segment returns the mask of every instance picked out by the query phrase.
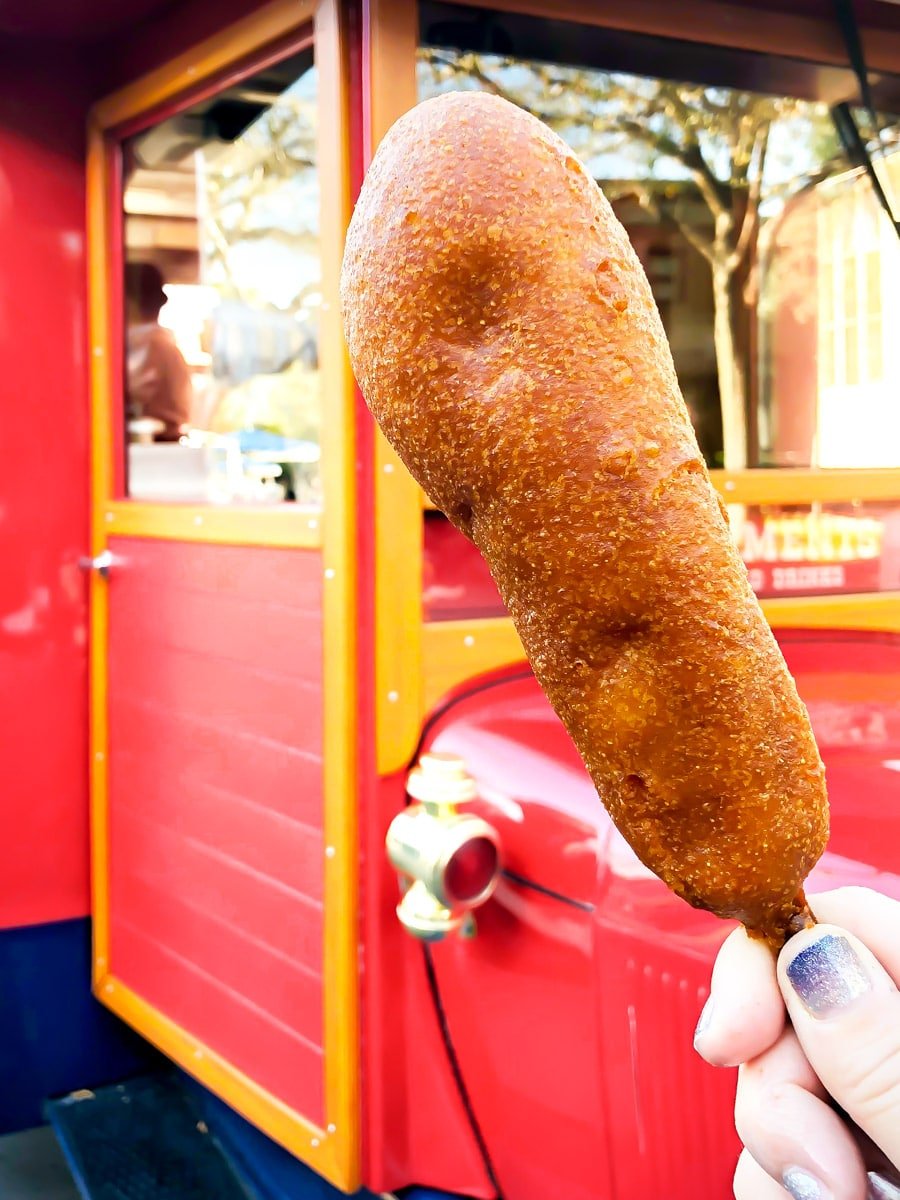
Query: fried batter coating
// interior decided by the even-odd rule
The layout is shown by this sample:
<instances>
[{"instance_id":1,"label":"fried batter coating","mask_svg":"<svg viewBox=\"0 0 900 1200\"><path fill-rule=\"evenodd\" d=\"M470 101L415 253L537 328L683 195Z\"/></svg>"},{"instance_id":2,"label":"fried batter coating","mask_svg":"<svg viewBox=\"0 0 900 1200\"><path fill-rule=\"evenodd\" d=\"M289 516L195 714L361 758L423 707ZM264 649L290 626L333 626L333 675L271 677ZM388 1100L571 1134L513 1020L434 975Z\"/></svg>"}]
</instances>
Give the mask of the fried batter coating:
<instances>
[{"instance_id":1,"label":"fried batter coating","mask_svg":"<svg viewBox=\"0 0 900 1200\"><path fill-rule=\"evenodd\" d=\"M580 751L603 803L639 858L690 904L739 921L775 945L810 918L801 885L825 846L828 822L824 772L804 707L755 598L698 449L652 294L638 259L607 201L566 144L534 118L496 96L455 92L423 103L398 121L375 155L349 228L342 279L345 326L355 374L382 430L434 503L476 544L488 563L537 677Z\"/></svg>"}]
</instances>

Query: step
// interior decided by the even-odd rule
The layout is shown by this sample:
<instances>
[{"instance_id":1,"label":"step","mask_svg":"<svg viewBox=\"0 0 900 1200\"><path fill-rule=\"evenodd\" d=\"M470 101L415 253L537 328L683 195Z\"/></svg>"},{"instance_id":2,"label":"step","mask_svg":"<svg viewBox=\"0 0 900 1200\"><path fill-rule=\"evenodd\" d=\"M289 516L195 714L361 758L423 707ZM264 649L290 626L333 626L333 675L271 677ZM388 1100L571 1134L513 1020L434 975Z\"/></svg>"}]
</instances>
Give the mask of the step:
<instances>
[{"instance_id":1,"label":"step","mask_svg":"<svg viewBox=\"0 0 900 1200\"><path fill-rule=\"evenodd\" d=\"M153 1075L93 1091L81 1091L47 1105L47 1117L56 1132L83 1200L252 1200L198 1112L193 1101L174 1075Z\"/></svg>"}]
</instances>

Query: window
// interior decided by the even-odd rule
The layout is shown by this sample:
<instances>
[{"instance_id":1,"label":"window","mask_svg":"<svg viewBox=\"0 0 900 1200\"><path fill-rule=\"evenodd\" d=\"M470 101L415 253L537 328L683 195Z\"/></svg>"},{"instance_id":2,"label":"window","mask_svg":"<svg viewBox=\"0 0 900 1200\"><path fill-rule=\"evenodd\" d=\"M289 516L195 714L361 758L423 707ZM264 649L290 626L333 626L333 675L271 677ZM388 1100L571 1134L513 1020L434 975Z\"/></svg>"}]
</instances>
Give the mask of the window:
<instances>
[{"instance_id":1,"label":"window","mask_svg":"<svg viewBox=\"0 0 900 1200\"><path fill-rule=\"evenodd\" d=\"M898 302L891 292L900 262L897 237L886 216L876 205L868 179L856 171L820 186L819 242L818 337L819 363L817 398L818 441L813 463L827 467L891 467L900 465L900 415L896 398L900 389L900 354L895 339L886 338L885 310ZM900 155L889 159L889 171L900 181Z\"/></svg>"},{"instance_id":2,"label":"window","mask_svg":"<svg viewBox=\"0 0 900 1200\"><path fill-rule=\"evenodd\" d=\"M900 339L886 337L882 313L894 303L900 275L900 244L862 172L850 166L841 148L827 105L857 96L857 85L850 71L823 71L812 64L507 14L478 14L441 3L422 4L418 91L422 98L453 89L488 89L530 110L554 128L578 153L613 205L647 271L667 333L685 400L710 467L900 466ZM900 211L900 119L884 116L880 133L886 156L879 168L891 180Z\"/></svg>"},{"instance_id":3,"label":"window","mask_svg":"<svg viewBox=\"0 0 900 1200\"><path fill-rule=\"evenodd\" d=\"M126 493L134 499L239 504L320 503L319 438L321 408L318 338L321 299L317 151L317 79L311 48L284 60L137 134L123 146L125 271Z\"/></svg>"}]
</instances>

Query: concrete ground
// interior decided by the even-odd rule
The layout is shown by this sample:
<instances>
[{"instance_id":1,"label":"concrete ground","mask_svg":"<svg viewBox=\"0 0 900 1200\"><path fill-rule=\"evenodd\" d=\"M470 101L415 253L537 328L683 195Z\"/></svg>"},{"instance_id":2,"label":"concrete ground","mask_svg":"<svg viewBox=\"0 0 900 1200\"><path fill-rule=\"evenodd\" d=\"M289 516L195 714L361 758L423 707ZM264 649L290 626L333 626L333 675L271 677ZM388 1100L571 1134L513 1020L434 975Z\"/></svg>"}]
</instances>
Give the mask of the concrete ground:
<instances>
[{"instance_id":1,"label":"concrete ground","mask_svg":"<svg viewBox=\"0 0 900 1200\"><path fill-rule=\"evenodd\" d=\"M54 1134L48 1126L19 1133L0 1137L0 1197L4 1200L79 1200L79 1194Z\"/></svg>"}]
</instances>

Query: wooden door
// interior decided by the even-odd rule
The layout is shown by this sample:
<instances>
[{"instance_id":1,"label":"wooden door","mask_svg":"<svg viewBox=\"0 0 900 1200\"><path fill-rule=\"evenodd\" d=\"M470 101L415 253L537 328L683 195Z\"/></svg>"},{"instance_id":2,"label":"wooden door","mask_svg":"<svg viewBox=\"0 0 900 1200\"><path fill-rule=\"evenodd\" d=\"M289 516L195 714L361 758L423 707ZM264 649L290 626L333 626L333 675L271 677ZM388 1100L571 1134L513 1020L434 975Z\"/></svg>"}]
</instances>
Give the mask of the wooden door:
<instances>
[{"instance_id":1,"label":"wooden door","mask_svg":"<svg viewBox=\"0 0 900 1200\"><path fill-rule=\"evenodd\" d=\"M357 1186L354 760L352 392L338 326L337 281L347 207L344 53L338 0L283 4L279 0L191 52L189 71L183 58L99 105L92 116L89 165L94 419L92 799L96 993L106 1004L250 1120L344 1189Z\"/></svg>"}]
</instances>

